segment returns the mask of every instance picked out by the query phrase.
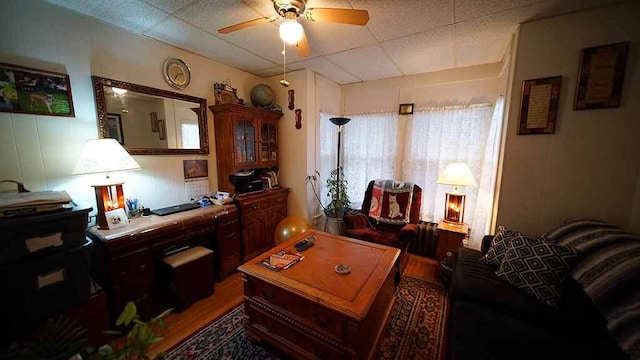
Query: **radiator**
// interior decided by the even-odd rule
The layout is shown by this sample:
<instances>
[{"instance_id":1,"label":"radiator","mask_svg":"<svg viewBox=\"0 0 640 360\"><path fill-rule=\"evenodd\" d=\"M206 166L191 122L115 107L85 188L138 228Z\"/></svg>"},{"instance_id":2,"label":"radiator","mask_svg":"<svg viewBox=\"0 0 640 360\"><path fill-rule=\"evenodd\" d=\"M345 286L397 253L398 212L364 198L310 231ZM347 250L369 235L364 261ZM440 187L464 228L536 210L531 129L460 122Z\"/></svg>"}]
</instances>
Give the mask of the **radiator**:
<instances>
[{"instance_id":1,"label":"radiator","mask_svg":"<svg viewBox=\"0 0 640 360\"><path fill-rule=\"evenodd\" d=\"M435 258L435 254L438 242L437 234L436 233L437 223L427 222L423 222L421 221L418 225L418 237L413 241L409 244L409 253L432 258Z\"/></svg>"}]
</instances>

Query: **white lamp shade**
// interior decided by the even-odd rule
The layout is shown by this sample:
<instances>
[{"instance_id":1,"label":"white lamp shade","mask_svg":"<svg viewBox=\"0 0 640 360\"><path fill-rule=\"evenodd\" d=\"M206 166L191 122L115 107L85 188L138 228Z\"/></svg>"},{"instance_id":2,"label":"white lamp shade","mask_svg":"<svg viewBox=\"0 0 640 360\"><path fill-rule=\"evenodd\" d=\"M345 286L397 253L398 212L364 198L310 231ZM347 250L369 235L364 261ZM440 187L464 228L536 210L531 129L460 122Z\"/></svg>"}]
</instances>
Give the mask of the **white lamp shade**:
<instances>
[{"instance_id":1,"label":"white lamp shade","mask_svg":"<svg viewBox=\"0 0 640 360\"><path fill-rule=\"evenodd\" d=\"M119 171L140 169L140 166L131 156L115 139L106 138L104 139L96 139L87 141L72 173L74 175L101 173L106 173Z\"/></svg>"},{"instance_id":2,"label":"white lamp shade","mask_svg":"<svg viewBox=\"0 0 640 360\"><path fill-rule=\"evenodd\" d=\"M279 33L282 40L288 44L293 45L297 44L302 38L303 34L303 29L301 25L294 19L288 19L283 21L279 27Z\"/></svg>"},{"instance_id":3,"label":"white lamp shade","mask_svg":"<svg viewBox=\"0 0 640 360\"><path fill-rule=\"evenodd\" d=\"M442 172L437 180L437 184L442 184L460 186L471 186L475 187L477 184L467 164L463 162L454 162L449 164L448 164L444 171Z\"/></svg>"}]
</instances>

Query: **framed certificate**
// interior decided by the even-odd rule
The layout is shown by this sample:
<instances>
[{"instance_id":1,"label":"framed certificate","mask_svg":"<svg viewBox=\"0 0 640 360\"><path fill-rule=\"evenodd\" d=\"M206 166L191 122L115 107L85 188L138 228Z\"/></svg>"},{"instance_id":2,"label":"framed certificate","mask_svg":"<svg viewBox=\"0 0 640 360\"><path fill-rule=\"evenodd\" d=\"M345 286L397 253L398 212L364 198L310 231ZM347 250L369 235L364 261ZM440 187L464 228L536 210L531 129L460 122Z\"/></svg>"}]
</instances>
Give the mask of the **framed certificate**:
<instances>
[{"instance_id":1,"label":"framed certificate","mask_svg":"<svg viewBox=\"0 0 640 360\"><path fill-rule=\"evenodd\" d=\"M560 75L555 77L551 77L527 80L523 81L520 119L517 134L521 135L534 134L551 134L555 132L555 129L562 78Z\"/></svg>"},{"instance_id":2,"label":"framed certificate","mask_svg":"<svg viewBox=\"0 0 640 360\"><path fill-rule=\"evenodd\" d=\"M611 44L582 49L581 54L577 85L574 104L574 110L580 110L619 107L628 53L629 53L629 42Z\"/></svg>"}]
</instances>

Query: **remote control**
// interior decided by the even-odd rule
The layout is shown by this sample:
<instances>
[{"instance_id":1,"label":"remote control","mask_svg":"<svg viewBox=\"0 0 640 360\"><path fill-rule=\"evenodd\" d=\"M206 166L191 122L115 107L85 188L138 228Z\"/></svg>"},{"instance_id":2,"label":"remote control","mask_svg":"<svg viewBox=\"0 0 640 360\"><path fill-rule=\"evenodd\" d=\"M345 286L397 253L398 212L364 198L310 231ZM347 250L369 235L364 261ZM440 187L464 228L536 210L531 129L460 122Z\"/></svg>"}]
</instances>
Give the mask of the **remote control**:
<instances>
[{"instance_id":1,"label":"remote control","mask_svg":"<svg viewBox=\"0 0 640 360\"><path fill-rule=\"evenodd\" d=\"M296 248L308 243L308 240L306 239L304 239L294 244L294 248L295 246Z\"/></svg>"},{"instance_id":2,"label":"remote control","mask_svg":"<svg viewBox=\"0 0 640 360\"><path fill-rule=\"evenodd\" d=\"M313 242L309 242L307 241L306 243L300 246L296 246L296 250L300 252L302 252L311 247L315 245L314 244Z\"/></svg>"}]
</instances>

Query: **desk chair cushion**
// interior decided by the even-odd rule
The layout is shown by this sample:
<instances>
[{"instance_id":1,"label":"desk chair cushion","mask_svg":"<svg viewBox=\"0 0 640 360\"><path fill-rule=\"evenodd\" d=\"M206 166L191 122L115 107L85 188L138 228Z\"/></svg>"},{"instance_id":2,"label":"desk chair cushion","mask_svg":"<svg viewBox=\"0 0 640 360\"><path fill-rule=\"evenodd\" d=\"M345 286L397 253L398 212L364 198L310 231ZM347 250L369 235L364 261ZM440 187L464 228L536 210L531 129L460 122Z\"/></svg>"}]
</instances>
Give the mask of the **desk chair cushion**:
<instances>
[{"instance_id":1,"label":"desk chair cushion","mask_svg":"<svg viewBox=\"0 0 640 360\"><path fill-rule=\"evenodd\" d=\"M211 250L200 246L197 246L177 253L164 258L163 262L175 269L185 264L193 261L202 257L213 253Z\"/></svg>"}]
</instances>

